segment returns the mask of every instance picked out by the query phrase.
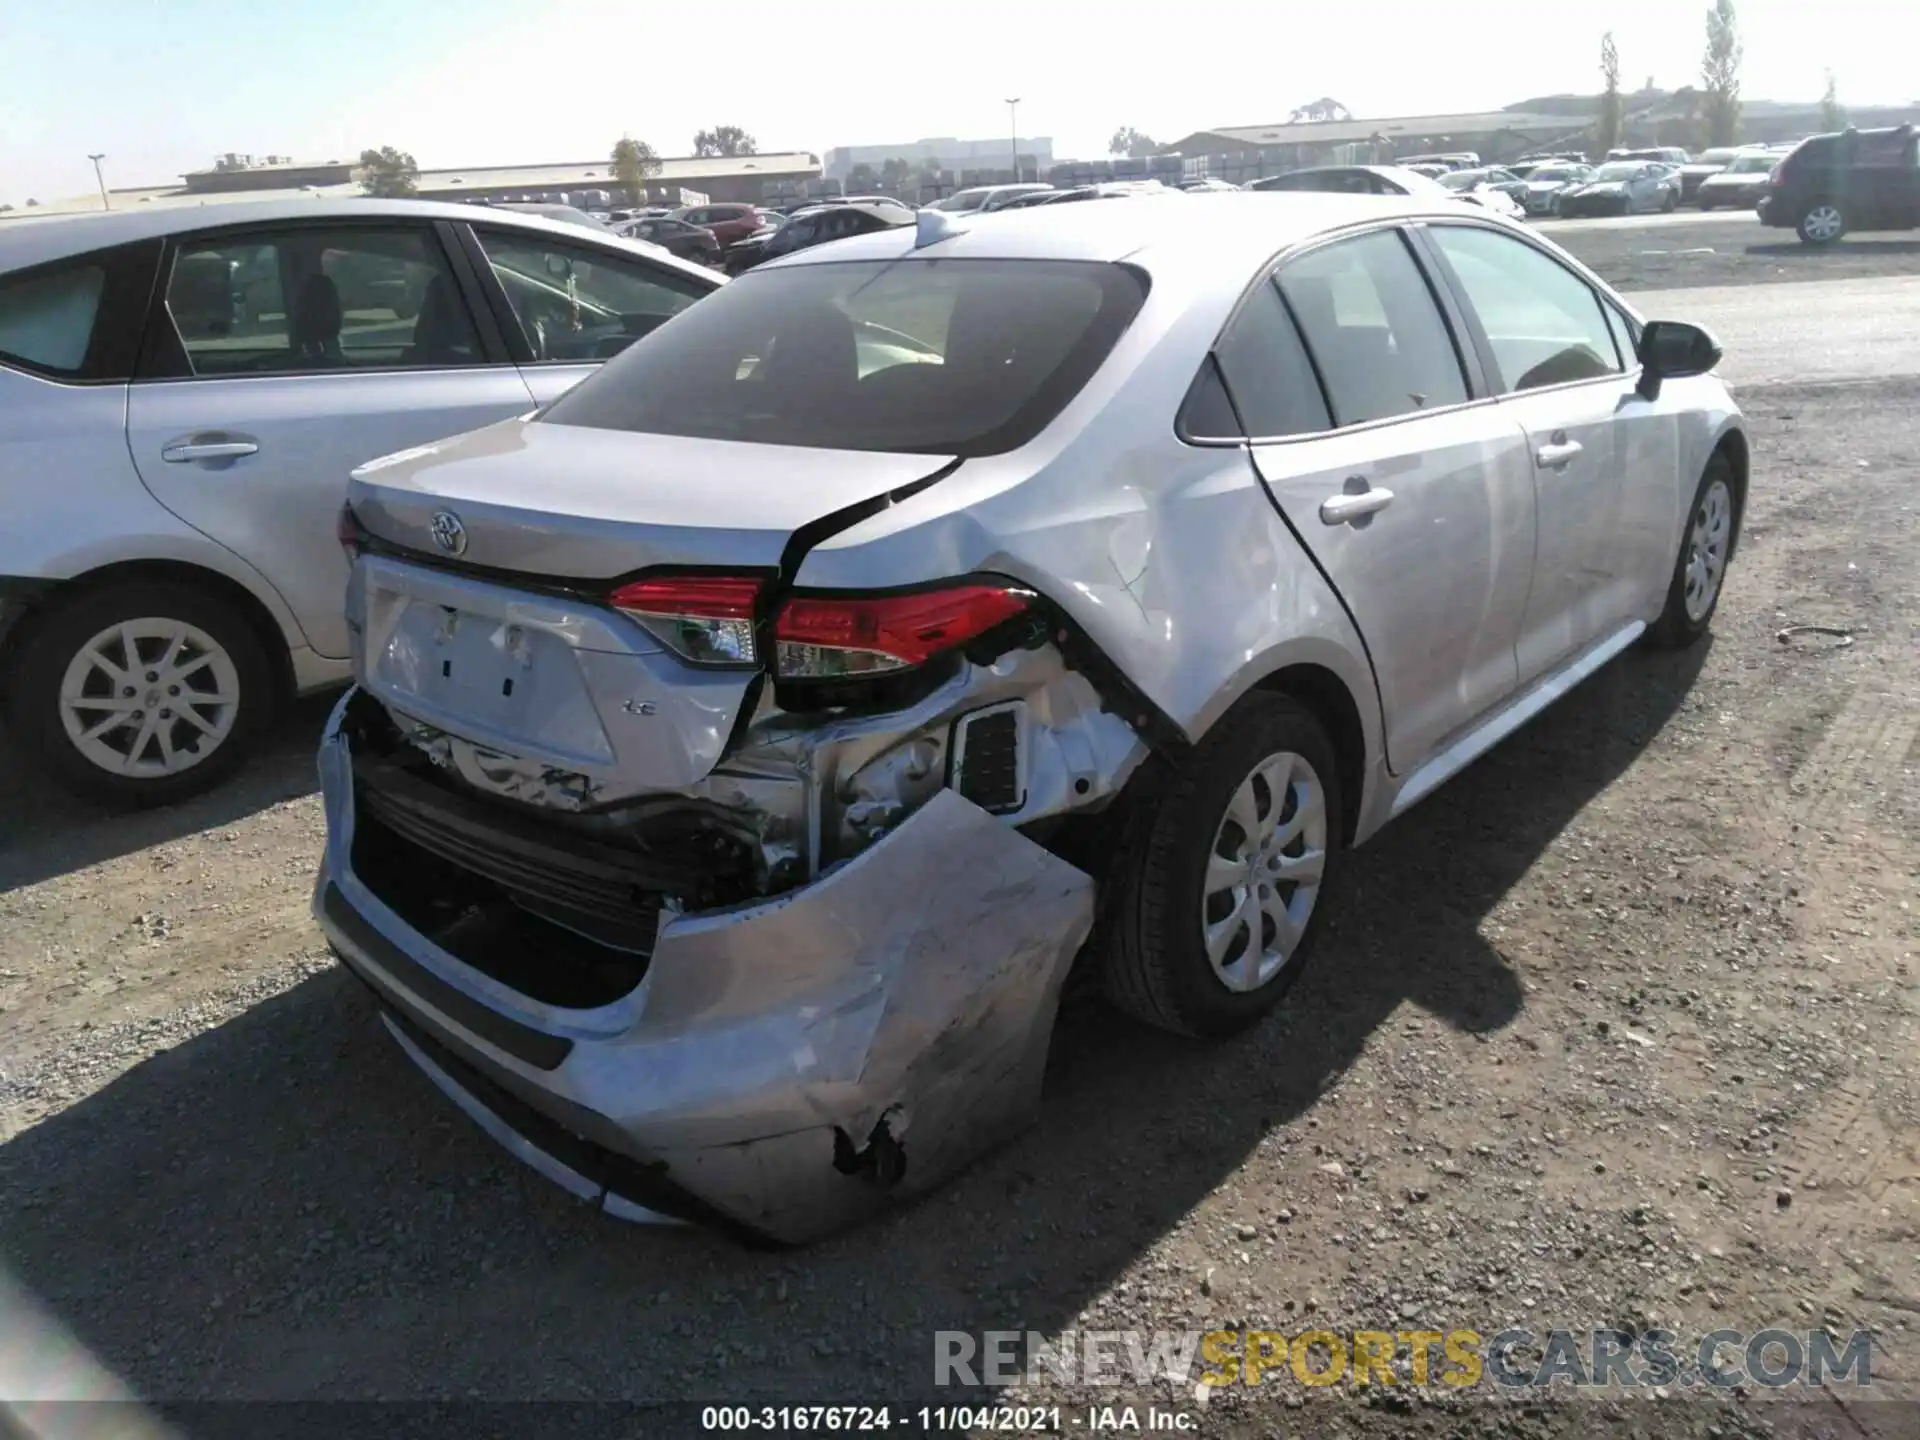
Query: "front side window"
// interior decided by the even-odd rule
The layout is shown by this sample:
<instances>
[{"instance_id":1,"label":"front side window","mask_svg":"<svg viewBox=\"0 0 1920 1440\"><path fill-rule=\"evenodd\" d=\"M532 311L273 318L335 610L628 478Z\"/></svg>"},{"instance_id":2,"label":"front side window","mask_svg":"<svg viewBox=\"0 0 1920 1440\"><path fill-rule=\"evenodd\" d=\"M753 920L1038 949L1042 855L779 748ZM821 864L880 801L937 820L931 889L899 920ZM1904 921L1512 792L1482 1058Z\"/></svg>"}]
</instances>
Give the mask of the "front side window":
<instances>
[{"instance_id":1,"label":"front side window","mask_svg":"<svg viewBox=\"0 0 1920 1440\"><path fill-rule=\"evenodd\" d=\"M1519 391L1599 377L1619 372L1616 348L1599 298L1588 284L1540 251L1516 238L1477 227L1434 225L1429 232L1450 265L1489 342L1505 390Z\"/></svg>"},{"instance_id":2,"label":"front side window","mask_svg":"<svg viewBox=\"0 0 1920 1440\"><path fill-rule=\"evenodd\" d=\"M11 361L62 375L78 375L84 368L106 286L106 270L98 264L85 261L24 275L0 278L0 362Z\"/></svg>"},{"instance_id":3,"label":"front side window","mask_svg":"<svg viewBox=\"0 0 1920 1440\"><path fill-rule=\"evenodd\" d=\"M421 227L303 227L276 234L185 240L177 249L165 302L192 374L202 376L344 369L437 368L476 364L484 359L464 300L432 233Z\"/></svg>"},{"instance_id":4,"label":"front side window","mask_svg":"<svg viewBox=\"0 0 1920 1440\"><path fill-rule=\"evenodd\" d=\"M1278 280L1323 381L1336 425L1347 426L1465 402L1469 395L1455 344L1424 277L1399 232L1379 231L1317 248L1281 267Z\"/></svg>"},{"instance_id":5,"label":"front side window","mask_svg":"<svg viewBox=\"0 0 1920 1440\"><path fill-rule=\"evenodd\" d=\"M1067 261L910 258L752 270L555 402L542 420L595 428L796 446L972 456L1005 453L1031 440L1087 383L1137 313L1147 292L1144 276L1118 264Z\"/></svg>"},{"instance_id":6,"label":"front side window","mask_svg":"<svg viewBox=\"0 0 1920 1440\"><path fill-rule=\"evenodd\" d=\"M477 230L477 235L536 362L590 362L610 358L708 293L706 286L628 256L537 235Z\"/></svg>"}]
</instances>

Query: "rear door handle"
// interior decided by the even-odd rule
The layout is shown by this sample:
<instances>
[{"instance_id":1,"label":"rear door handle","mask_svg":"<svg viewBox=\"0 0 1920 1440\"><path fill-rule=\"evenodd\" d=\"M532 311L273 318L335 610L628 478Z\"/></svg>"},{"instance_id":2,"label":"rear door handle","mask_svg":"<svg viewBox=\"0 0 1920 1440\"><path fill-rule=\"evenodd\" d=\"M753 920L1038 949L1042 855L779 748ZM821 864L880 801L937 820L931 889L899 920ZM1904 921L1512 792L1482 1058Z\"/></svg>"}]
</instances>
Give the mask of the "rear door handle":
<instances>
[{"instance_id":1,"label":"rear door handle","mask_svg":"<svg viewBox=\"0 0 1920 1440\"><path fill-rule=\"evenodd\" d=\"M164 447L161 453L164 461L171 463L186 463L194 461L237 458L256 454L259 447L255 441L234 439L233 440L180 442Z\"/></svg>"},{"instance_id":2,"label":"rear door handle","mask_svg":"<svg viewBox=\"0 0 1920 1440\"><path fill-rule=\"evenodd\" d=\"M1353 489L1323 501L1318 512L1324 524L1331 526L1346 524L1363 524L1374 514L1390 505L1394 498L1393 492L1382 487ZM1355 477L1361 487L1367 486L1365 480ZM1352 487L1356 481L1351 480L1347 483Z\"/></svg>"},{"instance_id":3,"label":"rear door handle","mask_svg":"<svg viewBox=\"0 0 1920 1440\"><path fill-rule=\"evenodd\" d=\"M1535 452L1536 462L1541 468L1555 470L1563 469L1582 453L1583 447L1579 441L1558 440L1539 446Z\"/></svg>"}]
</instances>

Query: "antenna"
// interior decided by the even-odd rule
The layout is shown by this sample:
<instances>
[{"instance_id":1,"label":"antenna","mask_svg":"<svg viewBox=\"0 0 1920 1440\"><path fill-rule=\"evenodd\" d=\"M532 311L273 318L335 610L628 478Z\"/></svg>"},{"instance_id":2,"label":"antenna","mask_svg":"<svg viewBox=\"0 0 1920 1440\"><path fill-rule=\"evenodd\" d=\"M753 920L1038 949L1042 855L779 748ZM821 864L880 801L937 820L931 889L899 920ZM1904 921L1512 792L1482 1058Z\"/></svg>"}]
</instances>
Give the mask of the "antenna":
<instances>
[{"instance_id":1,"label":"antenna","mask_svg":"<svg viewBox=\"0 0 1920 1440\"><path fill-rule=\"evenodd\" d=\"M965 227L957 223L948 212L929 208L921 208L916 214L916 235L914 245L916 251L965 232Z\"/></svg>"}]
</instances>

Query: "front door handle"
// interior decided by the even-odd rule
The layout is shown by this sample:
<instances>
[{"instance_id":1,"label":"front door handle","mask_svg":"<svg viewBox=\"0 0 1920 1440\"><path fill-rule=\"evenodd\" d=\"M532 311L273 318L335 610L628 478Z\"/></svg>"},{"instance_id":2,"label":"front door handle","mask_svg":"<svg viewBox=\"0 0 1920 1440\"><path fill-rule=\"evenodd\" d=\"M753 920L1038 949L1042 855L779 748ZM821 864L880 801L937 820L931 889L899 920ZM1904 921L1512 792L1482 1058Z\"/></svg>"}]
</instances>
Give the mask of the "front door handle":
<instances>
[{"instance_id":1,"label":"front door handle","mask_svg":"<svg viewBox=\"0 0 1920 1440\"><path fill-rule=\"evenodd\" d=\"M1542 468L1553 470L1563 469L1582 453L1583 447L1580 442L1557 439L1537 447L1535 454L1536 463Z\"/></svg>"},{"instance_id":2,"label":"front door handle","mask_svg":"<svg viewBox=\"0 0 1920 1440\"><path fill-rule=\"evenodd\" d=\"M164 447L161 453L164 461L171 463L186 463L195 461L239 458L257 453L259 447L255 441L235 439L218 441L195 441L176 443Z\"/></svg>"},{"instance_id":3,"label":"front door handle","mask_svg":"<svg viewBox=\"0 0 1920 1440\"><path fill-rule=\"evenodd\" d=\"M1326 499L1319 508L1319 514L1324 524L1331 526L1350 524L1360 528L1365 526L1374 514L1390 505L1394 498L1393 492L1384 488L1370 487L1363 477L1353 477L1348 481L1345 493Z\"/></svg>"}]
</instances>

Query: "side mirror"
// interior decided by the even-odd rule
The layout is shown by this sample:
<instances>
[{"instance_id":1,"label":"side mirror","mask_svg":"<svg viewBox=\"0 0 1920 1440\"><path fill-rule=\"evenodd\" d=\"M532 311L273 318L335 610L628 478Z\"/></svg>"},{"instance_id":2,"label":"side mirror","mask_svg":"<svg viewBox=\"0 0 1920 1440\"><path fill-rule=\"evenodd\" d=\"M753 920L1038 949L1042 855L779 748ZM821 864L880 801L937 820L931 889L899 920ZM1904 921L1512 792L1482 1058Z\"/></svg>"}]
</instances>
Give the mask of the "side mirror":
<instances>
[{"instance_id":1,"label":"side mirror","mask_svg":"<svg viewBox=\"0 0 1920 1440\"><path fill-rule=\"evenodd\" d=\"M1637 350L1641 373L1638 390L1644 399L1657 399L1663 380L1693 377L1711 372L1722 358L1722 349L1710 333L1703 328L1686 322L1654 320L1647 322L1642 331Z\"/></svg>"}]
</instances>

